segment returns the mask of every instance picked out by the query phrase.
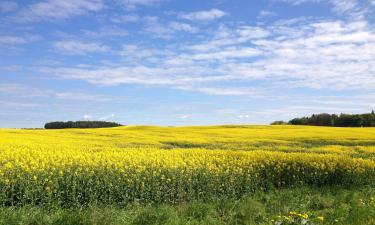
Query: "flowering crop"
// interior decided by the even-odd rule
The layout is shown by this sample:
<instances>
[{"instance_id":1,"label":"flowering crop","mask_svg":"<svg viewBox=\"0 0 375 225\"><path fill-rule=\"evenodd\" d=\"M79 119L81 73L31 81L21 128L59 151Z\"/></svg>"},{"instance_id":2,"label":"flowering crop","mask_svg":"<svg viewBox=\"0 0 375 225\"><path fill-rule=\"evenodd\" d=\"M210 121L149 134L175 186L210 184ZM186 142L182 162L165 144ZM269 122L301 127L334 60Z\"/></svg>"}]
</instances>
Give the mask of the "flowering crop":
<instances>
[{"instance_id":1,"label":"flowering crop","mask_svg":"<svg viewBox=\"0 0 375 225\"><path fill-rule=\"evenodd\" d=\"M67 130L18 130L6 129L0 130L0 204L5 205L47 204L76 205L91 203L108 203L125 204L136 201L144 203L155 202L179 202L194 199L207 199L219 197L239 197L257 189L293 185L357 185L373 183L375 179L375 162L372 158L372 149L375 130L370 128L362 129L295 127L286 126L274 127L263 126L227 127L212 127L161 128L155 127L126 127L106 129L84 130L75 129Z\"/></svg>"}]
</instances>

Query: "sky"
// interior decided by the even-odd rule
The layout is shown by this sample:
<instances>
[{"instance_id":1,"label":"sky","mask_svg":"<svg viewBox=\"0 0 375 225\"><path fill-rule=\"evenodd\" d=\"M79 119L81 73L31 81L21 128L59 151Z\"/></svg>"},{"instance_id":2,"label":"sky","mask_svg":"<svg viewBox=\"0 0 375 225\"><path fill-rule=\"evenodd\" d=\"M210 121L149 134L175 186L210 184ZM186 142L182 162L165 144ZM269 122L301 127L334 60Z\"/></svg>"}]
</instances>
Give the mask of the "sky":
<instances>
[{"instance_id":1,"label":"sky","mask_svg":"<svg viewBox=\"0 0 375 225\"><path fill-rule=\"evenodd\" d=\"M112 0L64 0L16 1L0 0L0 127L42 127L45 122L75 120L103 120L131 124L174 126L224 124L266 124L276 120L286 120L315 113L367 113L375 108L375 0Z\"/></svg>"}]
</instances>

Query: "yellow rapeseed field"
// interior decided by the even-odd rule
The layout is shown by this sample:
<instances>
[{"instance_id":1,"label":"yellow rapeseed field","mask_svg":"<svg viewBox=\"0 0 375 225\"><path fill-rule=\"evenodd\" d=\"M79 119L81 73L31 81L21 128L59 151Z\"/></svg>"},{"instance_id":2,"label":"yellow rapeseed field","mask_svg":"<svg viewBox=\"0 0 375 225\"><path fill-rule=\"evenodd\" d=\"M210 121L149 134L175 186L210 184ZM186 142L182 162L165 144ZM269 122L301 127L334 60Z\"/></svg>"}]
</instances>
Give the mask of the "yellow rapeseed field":
<instances>
[{"instance_id":1,"label":"yellow rapeseed field","mask_svg":"<svg viewBox=\"0 0 375 225\"><path fill-rule=\"evenodd\" d=\"M107 203L126 204L130 202L150 203L155 202L180 202L195 199L210 199L218 197L239 197L255 190L294 185L361 185L375 182L375 128L348 128L289 126L231 126L192 127L170 127L128 126L115 128L95 129L38 130L0 129L0 205L54 204L65 205L79 205L91 203Z\"/></svg>"}]
</instances>

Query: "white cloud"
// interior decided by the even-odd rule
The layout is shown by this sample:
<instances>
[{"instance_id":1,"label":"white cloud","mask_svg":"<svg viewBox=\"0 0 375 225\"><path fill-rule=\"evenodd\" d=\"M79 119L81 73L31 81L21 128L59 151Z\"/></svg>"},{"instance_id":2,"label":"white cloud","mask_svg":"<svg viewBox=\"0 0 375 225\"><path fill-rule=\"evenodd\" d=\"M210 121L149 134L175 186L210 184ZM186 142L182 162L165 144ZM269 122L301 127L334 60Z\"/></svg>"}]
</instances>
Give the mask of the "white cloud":
<instances>
[{"instance_id":1,"label":"white cloud","mask_svg":"<svg viewBox=\"0 0 375 225\"><path fill-rule=\"evenodd\" d=\"M259 12L258 17L260 18L269 17L276 16L276 13L271 11L265 10L263 10Z\"/></svg>"},{"instance_id":2,"label":"white cloud","mask_svg":"<svg viewBox=\"0 0 375 225\"><path fill-rule=\"evenodd\" d=\"M178 118L183 119L187 119L192 117L192 115L179 115Z\"/></svg>"},{"instance_id":3,"label":"white cloud","mask_svg":"<svg viewBox=\"0 0 375 225\"><path fill-rule=\"evenodd\" d=\"M51 20L68 19L72 17L86 14L90 12L98 12L104 8L104 3L100 0L62 0L64 1L56 0L47 0L43 1L40 1L27 6L18 14L14 18L15 20L20 21L32 21Z\"/></svg>"},{"instance_id":4,"label":"white cloud","mask_svg":"<svg viewBox=\"0 0 375 225\"><path fill-rule=\"evenodd\" d=\"M197 28L189 24L174 21L165 23L160 21L161 20L157 17L146 17L145 19L147 24L144 30L146 33L150 33L151 34L155 37L166 39L171 39L175 37L178 32L196 33L198 30Z\"/></svg>"},{"instance_id":5,"label":"white cloud","mask_svg":"<svg viewBox=\"0 0 375 225\"><path fill-rule=\"evenodd\" d=\"M27 40L24 38L16 36L0 36L0 45L18 45L27 43Z\"/></svg>"},{"instance_id":6,"label":"white cloud","mask_svg":"<svg viewBox=\"0 0 375 225\"><path fill-rule=\"evenodd\" d=\"M200 60L224 60L234 58L249 58L261 55L262 51L252 48L227 48L229 49L224 49L220 51L214 51L207 53L202 53L194 54L190 56L185 56L189 59Z\"/></svg>"},{"instance_id":7,"label":"white cloud","mask_svg":"<svg viewBox=\"0 0 375 225\"><path fill-rule=\"evenodd\" d=\"M98 120L102 121L106 121L115 117L115 114L109 114L111 115L104 116L99 118Z\"/></svg>"},{"instance_id":8,"label":"white cloud","mask_svg":"<svg viewBox=\"0 0 375 225\"><path fill-rule=\"evenodd\" d=\"M82 101L84 102L88 101L93 102L104 102L109 101L114 99L107 96L97 94L78 92L74 91L72 92L66 91L60 92L62 91L57 91L46 89L48 90L42 90L37 88L19 84L11 83L4 84L0 84L0 93L11 95L14 97L25 98L50 98L64 100Z\"/></svg>"},{"instance_id":9,"label":"white cloud","mask_svg":"<svg viewBox=\"0 0 375 225\"><path fill-rule=\"evenodd\" d=\"M121 23L136 22L140 20L140 16L136 14L128 14L130 15L114 16L112 14L110 20L115 23Z\"/></svg>"},{"instance_id":10,"label":"white cloud","mask_svg":"<svg viewBox=\"0 0 375 225\"><path fill-rule=\"evenodd\" d=\"M24 102L16 101L12 100L12 101L5 100L7 101L0 100L0 105L2 106L2 110L5 109L20 109L24 108L33 109L41 107L43 105L36 103Z\"/></svg>"},{"instance_id":11,"label":"white cloud","mask_svg":"<svg viewBox=\"0 0 375 225\"><path fill-rule=\"evenodd\" d=\"M263 94L256 90L251 90L250 88L232 87L200 87L196 88L190 88L190 90L196 91L207 94L211 95L226 96L245 96L251 98L256 98L263 97Z\"/></svg>"},{"instance_id":12,"label":"white cloud","mask_svg":"<svg viewBox=\"0 0 375 225\"><path fill-rule=\"evenodd\" d=\"M294 5L299 5L304 3L311 2L317 3L323 1L321 0L280 0L278 1L288 3Z\"/></svg>"},{"instance_id":13,"label":"white cloud","mask_svg":"<svg viewBox=\"0 0 375 225\"><path fill-rule=\"evenodd\" d=\"M86 121L93 120L106 121L115 117L115 114L112 114L105 116L97 118L96 118L93 116L89 114L86 114L82 116L83 120L88 120Z\"/></svg>"},{"instance_id":14,"label":"white cloud","mask_svg":"<svg viewBox=\"0 0 375 225\"><path fill-rule=\"evenodd\" d=\"M362 1L358 0L326 0L328 1L322 0L277 0L279 1L289 3L293 5L298 5L306 3L321 3L330 4L332 7L332 11L337 13L338 14L343 14L348 15L353 18L356 19L362 19L369 11L369 1L374 1L372 0L366 0Z\"/></svg>"},{"instance_id":15,"label":"white cloud","mask_svg":"<svg viewBox=\"0 0 375 225\"><path fill-rule=\"evenodd\" d=\"M83 118L82 116L83 120L87 120L87 121L92 119L94 118L90 115L87 114L83 115Z\"/></svg>"},{"instance_id":16,"label":"white cloud","mask_svg":"<svg viewBox=\"0 0 375 225\"><path fill-rule=\"evenodd\" d=\"M59 53L82 55L91 53L104 52L108 51L109 47L99 43L90 43L78 41L69 40L65 40L63 41L59 41L54 43L54 47Z\"/></svg>"},{"instance_id":17,"label":"white cloud","mask_svg":"<svg viewBox=\"0 0 375 225\"><path fill-rule=\"evenodd\" d=\"M16 2L8 1L4 1L0 2L0 12L5 13L11 12L16 10L18 8L18 4Z\"/></svg>"},{"instance_id":18,"label":"white cloud","mask_svg":"<svg viewBox=\"0 0 375 225\"><path fill-rule=\"evenodd\" d=\"M216 19L218 19L227 15L228 15L227 13L218 9L213 9L205 11L201 11L186 13L181 13L179 14L179 18L190 20L195 20L208 21Z\"/></svg>"},{"instance_id":19,"label":"white cloud","mask_svg":"<svg viewBox=\"0 0 375 225\"><path fill-rule=\"evenodd\" d=\"M177 22L171 22L170 24L169 22L169 27L173 29L174 30L178 31L182 31L194 33L198 31L198 29L194 27L189 24Z\"/></svg>"},{"instance_id":20,"label":"white cloud","mask_svg":"<svg viewBox=\"0 0 375 225\"><path fill-rule=\"evenodd\" d=\"M42 37L38 35L35 35L29 34L27 35L20 36L8 35L0 36L0 46L2 46L2 45L6 47L18 45L23 45L31 42L35 42L43 39L42 38Z\"/></svg>"},{"instance_id":21,"label":"white cloud","mask_svg":"<svg viewBox=\"0 0 375 225\"><path fill-rule=\"evenodd\" d=\"M88 30L83 30L83 32L86 36L98 38L99 37L124 37L129 35L129 33L121 28L117 27L103 27L96 31Z\"/></svg>"},{"instance_id":22,"label":"white cloud","mask_svg":"<svg viewBox=\"0 0 375 225\"><path fill-rule=\"evenodd\" d=\"M135 9L139 6L149 6L157 4L165 0L122 0L123 5L128 9L130 10L134 10Z\"/></svg>"},{"instance_id":23,"label":"white cloud","mask_svg":"<svg viewBox=\"0 0 375 225\"><path fill-rule=\"evenodd\" d=\"M254 83L262 83L256 89L301 88L337 90L371 90L375 88L375 32L369 24L363 20L351 22L324 20L311 22L304 20L291 22L278 22L273 25L258 27L242 25L219 29L219 35L207 34L206 38L190 46L184 43L161 49L131 45L127 45L118 53L124 58L124 62L116 65L98 65L86 67L50 67L40 68L40 72L53 75L67 79L78 79L87 81L94 84L115 85L123 84L152 85L158 85L215 95L248 96L263 96L257 90L238 88L230 88L233 82L250 85Z\"/></svg>"},{"instance_id":24,"label":"white cloud","mask_svg":"<svg viewBox=\"0 0 375 225\"><path fill-rule=\"evenodd\" d=\"M267 37L271 34L270 31L264 29L260 27L248 26L241 26L237 31L241 37L245 37L251 39L263 38Z\"/></svg>"}]
</instances>

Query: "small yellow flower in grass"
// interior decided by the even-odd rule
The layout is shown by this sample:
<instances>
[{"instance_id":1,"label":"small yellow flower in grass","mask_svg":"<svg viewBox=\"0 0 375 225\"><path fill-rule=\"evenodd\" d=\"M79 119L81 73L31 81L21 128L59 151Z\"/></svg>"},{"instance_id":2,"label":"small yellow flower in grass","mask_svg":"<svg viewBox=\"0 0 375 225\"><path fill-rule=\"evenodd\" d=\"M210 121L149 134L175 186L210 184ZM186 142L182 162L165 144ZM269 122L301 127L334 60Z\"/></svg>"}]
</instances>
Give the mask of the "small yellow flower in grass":
<instances>
[{"instance_id":1,"label":"small yellow flower in grass","mask_svg":"<svg viewBox=\"0 0 375 225\"><path fill-rule=\"evenodd\" d=\"M317 220L324 221L324 217L322 216L318 216L317 218L319 219Z\"/></svg>"}]
</instances>

